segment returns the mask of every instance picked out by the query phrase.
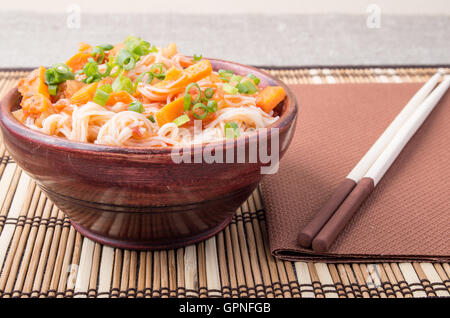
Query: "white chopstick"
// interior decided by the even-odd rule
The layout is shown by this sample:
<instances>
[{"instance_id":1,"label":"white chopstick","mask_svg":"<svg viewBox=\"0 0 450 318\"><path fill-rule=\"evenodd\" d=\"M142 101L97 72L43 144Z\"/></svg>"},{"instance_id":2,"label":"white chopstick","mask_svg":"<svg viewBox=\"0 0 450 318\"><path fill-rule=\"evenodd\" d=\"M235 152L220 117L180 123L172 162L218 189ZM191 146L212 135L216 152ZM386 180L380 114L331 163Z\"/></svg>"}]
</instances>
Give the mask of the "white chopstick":
<instances>
[{"instance_id":1,"label":"white chopstick","mask_svg":"<svg viewBox=\"0 0 450 318\"><path fill-rule=\"evenodd\" d=\"M298 242L302 247L309 248L313 240L319 233L344 201L352 192L360 181L365 175L386 148L390 143L394 137L405 123L418 108L440 80L444 72L438 71L422 86L404 107L387 128L337 188L333 194L317 213L311 221L303 228L299 234Z\"/></svg>"},{"instance_id":2,"label":"white chopstick","mask_svg":"<svg viewBox=\"0 0 450 318\"><path fill-rule=\"evenodd\" d=\"M347 178L353 180L357 183L365 174L379 156L402 126L414 112L441 79L442 73L439 71L430 78L430 80L425 83L410 100L402 110L395 118L382 134L351 171L347 176Z\"/></svg>"},{"instance_id":3,"label":"white chopstick","mask_svg":"<svg viewBox=\"0 0 450 318\"><path fill-rule=\"evenodd\" d=\"M450 86L450 76L446 76L442 82L433 90L401 127L373 164L346 198L313 240L312 245L313 250L320 252L326 251L332 244L340 233L348 223L364 201L370 194L411 138L416 132L434 108Z\"/></svg>"},{"instance_id":4,"label":"white chopstick","mask_svg":"<svg viewBox=\"0 0 450 318\"><path fill-rule=\"evenodd\" d=\"M450 76L446 76L443 81L439 84L423 102L399 130L383 152L379 156L364 176L366 178L370 178L374 180L374 186L376 186L391 165L397 157L406 144L419 128L434 108L450 86Z\"/></svg>"}]
</instances>

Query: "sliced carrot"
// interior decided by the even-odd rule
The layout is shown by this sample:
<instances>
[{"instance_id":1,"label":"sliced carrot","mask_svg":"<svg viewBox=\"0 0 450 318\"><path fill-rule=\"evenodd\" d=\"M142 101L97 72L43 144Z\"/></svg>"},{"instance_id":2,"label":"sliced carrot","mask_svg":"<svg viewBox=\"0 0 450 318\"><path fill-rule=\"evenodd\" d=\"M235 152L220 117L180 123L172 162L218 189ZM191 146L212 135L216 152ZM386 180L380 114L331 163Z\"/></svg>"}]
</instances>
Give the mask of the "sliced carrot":
<instances>
[{"instance_id":1,"label":"sliced carrot","mask_svg":"<svg viewBox=\"0 0 450 318\"><path fill-rule=\"evenodd\" d=\"M92 51L92 46L86 43L82 42L79 43L79 48L78 52L87 53L91 53Z\"/></svg>"},{"instance_id":2,"label":"sliced carrot","mask_svg":"<svg viewBox=\"0 0 450 318\"><path fill-rule=\"evenodd\" d=\"M37 93L32 96L27 98L24 98L21 103L21 104L24 114L28 115L29 114L39 114L45 112L51 108L52 106L51 102L48 97L47 97L40 93Z\"/></svg>"},{"instance_id":3,"label":"sliced carrot","mask_svg":"<svg viewBox=\"0 0 450 318\"><path fill-rule=\"evenodd\" d=\"M283 88L278 86L267 86L257 95L256 100L256 104L261 108L267 113L268 113L274 109L286 96L286 94Z\"/></svg>"},{"instance_id":4,"label":"sliced carrot","mask_svg":"<svg viewBox=\"0 0 450 318\"><path fill-rule=\"evenodd\" d=\"M106 105L111 106L109 105L114 105L118 102L121 102L125 104L129 104L134 101L133 100L132 96L127 92L125 91L121 91L117 92L113 92L110 94L108 99Z\"/></svg>"},{"instance_id":5,"label":"sliced carrot","mask_svg":"<svg viewBox=\"0 0 450 318\"><path fill-rule=\"evenodd\" d=\"M85 104L93 99L94 95L95 95L98 84L99 83L95 82L81 88L81 89L74 93L72 97L71 98L71 102L72 104L81 105Z\"/></svg>"},{"instance_id":6,"label":"sliced carrot","mask_svg":"<svg viewBox=\"0 0 450 318\"><path fill-rule=\"evenodd\" d=\"M180 116L184 113L184 102L183 97L181 97L176 99L162 108L155 114L156 120L158 124L160 127L167 123L171 122L175 119Z\"/></svg>"},{"instance_id":7,"label":"sliced carrot","mask_svg":"<svg viewBox=\"0 0 450 318\"><path fill-rule=\"evenodd\" d=\"M194 82L195 82L205 77L210 75L212 71L212 67L210 61L205 59L202 59L202 60L190 66L184 70L184 72L187 76L187 83Z\"/></svg>"},{"instance_id":8,"label":"sliced carrot","mask_svg":"<svg viewBox=\"0 0 450 318\"><path fill-rule=\"evenodd\" d=\"M192 65L187 68L183 70L183 72L178 74L178 79L183 74L187 76L177 83L173 88L182 88L186 86L190 83L195 82L205 77L210 75L212 71L211 63L208 60L204 59L197 63ZM167 87L168 85L173 83L175 76L170 76L169 79L165 79L154 86L161 87Z\"/></svg>"},{"instance_id":9,"label":"sliced carrot","mask_svg":"<svg viewBox=\"0 0 450 318\"><path fill-rule=\"evenodd\" d=\"M46 69L42 66L32 71L27 77L20 80L18 86L18 88L24 98L27 98L39 93L48 98L49 98L48 86L45 83L45 73Z\"/></svg>"},{"instance_id":10,"label":"sliced carrot","mask_svg":"<svg viewBox=\"0 0 450 318\"><path fill-rule=\"evenodd\" d=\"M163 56L167 58L171 58L176 54L178 53L176 44L175 43L171 43L161 50L162 57Z\"/></svg>"},{"instance_id":11,"label":"sliced carrot","mask_svg":"<svg viewBox=\"0 0 450 318\"><path fill-rule=\"evenodd\" d=\"M80 52L78 53L77 53L69 59L66 63L67 66L71 68L73 72L75 72L82 69L84 65L88 62L88 60L91 56L91 54L89 53Z\"/></svg>"}]
</instances>

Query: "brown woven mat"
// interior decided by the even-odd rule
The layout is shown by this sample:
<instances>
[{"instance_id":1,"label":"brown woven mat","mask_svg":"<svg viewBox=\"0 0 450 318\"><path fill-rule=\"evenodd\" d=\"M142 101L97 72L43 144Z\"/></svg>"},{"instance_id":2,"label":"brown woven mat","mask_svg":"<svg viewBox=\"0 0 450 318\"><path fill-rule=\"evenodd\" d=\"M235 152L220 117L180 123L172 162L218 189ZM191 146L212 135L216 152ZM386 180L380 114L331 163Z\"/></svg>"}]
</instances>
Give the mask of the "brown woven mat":
<instances>
[{"instance_id":1,"label":"brown woven mat","mask_svg":"<svg viewBox=\"0 0 450 318\"><path fill-rule=\"evenodd\" d=\"M366 262L409 260L450 261L450 170L447 163L450 158L450 93L446 94L402 152L379 184L326 253L316 253L298 246L298 233L314 216L342 180L420 87L423 83L371 83L347 84L304 84L291 86L297 97L300 106L296 133L277 174L266 176L261 185L266 211L270 245L273 253L288 260L309 260L331 262L351 262L357 260Z\"/></svg>"},{"instance_id":2,"label":"brown woven mat","mask_svg":"<svg viewBox=\"0 0 450 318\"><path fill-rule=\"evenodd\" d=\"M0 145L0 297L273 297L407 297L450 296L450 265L446 263L413 262L393 263L374 263L328 264L317 262L290 262L277 259L272 256L268 245L264 209L258 189L236 213L231 224L216 236L198 244L175 250L140 252L118 249L100 245L82 237L71 226L64 214L51 203L28 176L13 161ZM431 68L404 68L400 69L308 69L268 70L289 84L302 83L369 82L423 82L436 70ZM0 95L4 95L24 73L18 71L0 72Z\"/></svg>"}]
</instances>

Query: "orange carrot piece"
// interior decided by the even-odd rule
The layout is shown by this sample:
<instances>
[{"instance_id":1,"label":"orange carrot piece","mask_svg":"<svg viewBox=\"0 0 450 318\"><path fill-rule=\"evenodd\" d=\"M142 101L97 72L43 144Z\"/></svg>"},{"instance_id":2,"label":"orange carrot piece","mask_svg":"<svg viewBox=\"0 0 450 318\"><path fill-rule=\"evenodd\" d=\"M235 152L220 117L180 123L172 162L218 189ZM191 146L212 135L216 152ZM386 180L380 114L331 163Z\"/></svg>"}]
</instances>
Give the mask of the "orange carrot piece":
<instances>
[{"instance_id":1,"label":"orange carrot piece","mask_svg":"<svg viewBox=\"0 0 450 318\"><path fill-rule=\"evenodd\" d=\"M79 43L79 48L78 52L85 53L91 53L92 51L92 46L86 43L82 42Z\"/></svg>"},{"instance_id":2,"label":"orange carrot piece","mask_svg":"<svg viewBox=\"0 0 450 318\"><path fill-rule=\"evenodd\" d=\"M94 95L95 95L98 84L99 83L95 82L90 84L83 87L75 93L73 95L71 98L71 102L72 104L81 105L85 104L93 99Z\"/></svg>"},{"instance_id":3,"label":"orange carrot piece","mask_svg":"<svg viewBox=\"0 0 450 318\"><path fill-rule=\"evenodd\" d=\"M190 83L195 82L205 77L210 75L212 72L212 68L211 64L208 60L204 59L197 63L192 65L185 69L184 69L182 74L186 75L184 79L178 82L173 88L182 88L186 86ZM167 78L160 82L154 86L161 87L165 87L173 82L175 76L170 76L169 80ZM181 73L180 73L178 78L181 77Z\"/></svg>"},{"instance_id":4,"label":"orange carrot piece","mask_svg":"<svg viewBox=\"0 0 450 318\"><path fill-rule=\"evenodd\" d=\"M181 97L176 99L162 108L155 114L156 120L158 124L160 127L167 123L171 122L178 117L184 114L184 102L183 97Z\"/></svg>"},{"instance_id":5,"label":"orange carrot piece","mask_svg":"<svg viewBox=\"0 0 450 318\"><path fill-rule=\"evenodd\" d=\"M286 94L283 88L278 86L267 86L258 94L256 100L256 104L267 113L268 113L274 109L286 96Z\"/></svg>"},{"instance_id":6,"label":"orange carrot piece","mask_svg":"<svg viewBox=\"0 0 450 318\"><path fill-rule=\"evenodd\" d=\"M125 91L121 91L117 92L114 92L110 93L109 97L106 104L108 106L114 105L118 102L121 102L125 104L129 104L134 101L133 100L132 96L127 92Z\"/></svg>"},{"instance_id":7,"label":"orange carrot piece","mask_svg":"<svg viewBox=\"0 0 450 318\"><path fill-rule=\"evenodd\" d=\"M78 52L80 53L77 53L69 59L66 63L67 66L71 68L73 72L75 72L82 69L84 65L88 62L88 59L92 56L88 53Z\"/></svg>"},{"instance_id":8,"label":"orange carrot piece","mask_svg":"<svg viewBox=\"0 0 450 318\"><path fill-rule=\"evenodd\" d=\"M24 98L21 103L21 104L24 114L28 115L29 114L39 114L45 112L51 108L52 106L51 102L48 97L47 97L40 93L37 93L32 96L27 98Z\"/></svg>"},{"instance_id":9,"label":"orange carrot piece","mask_svg":"<svg viewBox=\"0 0 450 318\"><path fill-rule=\"evenodd\" d=\"M171 43L166 46L166 47L162 49L161 53L164 57L168 58L172 58L174 55L178 53L176 44L175 43Z\"/></svg>"},{"instance_id":10,"label":"orange carrot piece","mask_svg":"<svg viewBox=\"0 0 450 318\"><path fill-rule=\"evenodd\" d=\"M42 66L38 67L40 68L34 70L26 77L20 80L18 85L18 89L21 93L24 98L32 97L34 95L38 93L48 98L49 98L48 86L45 83L45 73L46 69Z\"/></svg>"},{"instance_id":11,"label":"orange carrot piece","mask_svg":"<svg viewBox=\"0 0 450 318\"><path fill-rule=\"evenodd\" d=\"M184 72L187 76L187 83L194 82L195 82L205 77L210 75L212 72L212 67L210 61L205 59L202 59L202 60L190 66L184 70Z\"/></svg>"}]
</instances>

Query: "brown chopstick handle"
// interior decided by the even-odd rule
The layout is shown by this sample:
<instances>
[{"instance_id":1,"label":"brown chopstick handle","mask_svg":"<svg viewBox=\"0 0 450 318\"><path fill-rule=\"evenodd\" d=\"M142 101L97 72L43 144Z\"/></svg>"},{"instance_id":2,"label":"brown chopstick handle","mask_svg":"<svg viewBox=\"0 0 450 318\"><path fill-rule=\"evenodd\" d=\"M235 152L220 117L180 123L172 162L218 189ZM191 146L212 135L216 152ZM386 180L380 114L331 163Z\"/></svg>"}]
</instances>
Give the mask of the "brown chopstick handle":
<instances>
[{"instance_id":1,"label":"brown chopstick handle","mask_svg":"<svg viewBox=\"0 0 450 318\"><path fill-rule=\"evenodd\" d=\"M312 250L319 252L324 252L328 250L337 237L345 227L363 202L374 189L374 181L370 178L362 178L357 185L321 230L313 240L312 243Z\"/></svg>"},{"instance_id":2,"label":"brown chopstick handle","mask_svg":"<svg viewBox=\"0 0 450 318\"><path fill-rule=\"evenodd\" d=\"M300 245L305 248L310 248L314 237L317 235L336 210L356 185L356 183L353 179L346 178L337 188L333 194L313 218L302 230L299 235L298 240Z\"/></svg>"}]
</instances>

